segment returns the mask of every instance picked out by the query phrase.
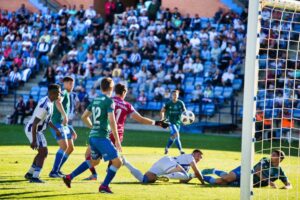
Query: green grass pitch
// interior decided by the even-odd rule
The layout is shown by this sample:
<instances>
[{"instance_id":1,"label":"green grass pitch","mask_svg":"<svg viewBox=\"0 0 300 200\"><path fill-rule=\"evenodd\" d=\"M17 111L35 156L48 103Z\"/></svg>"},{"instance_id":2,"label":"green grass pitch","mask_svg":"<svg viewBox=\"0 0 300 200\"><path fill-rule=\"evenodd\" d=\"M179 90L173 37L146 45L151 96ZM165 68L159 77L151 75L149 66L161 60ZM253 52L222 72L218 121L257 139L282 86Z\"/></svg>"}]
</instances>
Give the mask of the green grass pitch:
<instances>
[{"instance_id":1,"label":"green grass pitch","mask_svg":"<svg viewBox=\"0 0 300 200\"><path fill-rule=\"evenodd\" d=\"M121 168L117 174L111 185L114 194L110 195L98 193L99 182L103 180L106 172L107 163L102 163L96 168L98 173L98 181L87 182L81 180L89 175L89 171L74 179L71 189L66 188L61 179L52 179L48 178L48 174L52 167L53 162L57 147L56 143L48 131L46 132L49 149L49 154L41 174L42 179L47 182L44 184L32 184L27 182L23 177L29 167L36 152L30 149L27 139L21 126L14 126L0 125L0 199L36 199L40 198L47 199L133 199L137 200L142 199L178 199L182 200L189 199L208 199L213 200L222 199L239 199L239 188L229 187L217 187L206 185L202 187L196 179L187 184L180 184L175 181L167 183L157 183L149 185L143 185L137 182L126 168ZM203 160L197 166L201 169L214 167L225 170L231 170L240 164L240 139L231 137L187 134L182 134L181 138L184 149L187 153L191 152L194 148L200 148L204 154ZM163 155L165 144L169 135L168 133L152 132L126 131L123 146L123 153L131 163L144 172L150 168L153 163ZM284 161L282 165L294 186L293 190L276 190L268 188L259 189L255 189L254 192L256 199L288 199L295 199L300 198L300 172L299 159L295 156L290 156ZM69 173L84 160L84 153L86 149L87 129L77 128L78 138L75 142L75 150L61 170L65 173ZM170 155L177 155L178 151L174 146L170 151ZM263 155L257 155L255 159L258 160ZM277 186L282 186L281 182L277 181ZM297 155L297 150L292 152L293 155Z\"/></svg>"}]
</instances>

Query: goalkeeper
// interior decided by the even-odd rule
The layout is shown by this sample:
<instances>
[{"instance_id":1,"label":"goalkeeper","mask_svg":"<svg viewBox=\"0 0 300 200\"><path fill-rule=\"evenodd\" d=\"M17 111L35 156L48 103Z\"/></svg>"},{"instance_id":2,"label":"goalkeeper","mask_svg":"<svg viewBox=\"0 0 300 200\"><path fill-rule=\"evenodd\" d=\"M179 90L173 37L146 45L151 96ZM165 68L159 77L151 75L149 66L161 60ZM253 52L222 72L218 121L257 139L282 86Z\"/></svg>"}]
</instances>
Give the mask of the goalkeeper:
<instances>
[{"instance_id":1,"label":"goalkeeper","mask_svg":"<svg viewBox=\"0 0 300 200\"><path fill-rule=\"evenodd\" d=\"M280 150L274 150L271 154L271 158L263 158L254 166L253 183L253 187L259 187L270 186L273 188L278 188L274 182L279 179L283 182L285 186L281 189L291 189L292 186L284 172L280 166L280 163L284 160L285 156L284 152ZM204 169L202 172L205 181L213 185L223 185L240 186L241 167L240 166L235 169L227 173L223 171L214 169ZM206 176L209 174L214 174L220 177L219 178L215 178L211 176Z\"/></svg>"}]
</instances>

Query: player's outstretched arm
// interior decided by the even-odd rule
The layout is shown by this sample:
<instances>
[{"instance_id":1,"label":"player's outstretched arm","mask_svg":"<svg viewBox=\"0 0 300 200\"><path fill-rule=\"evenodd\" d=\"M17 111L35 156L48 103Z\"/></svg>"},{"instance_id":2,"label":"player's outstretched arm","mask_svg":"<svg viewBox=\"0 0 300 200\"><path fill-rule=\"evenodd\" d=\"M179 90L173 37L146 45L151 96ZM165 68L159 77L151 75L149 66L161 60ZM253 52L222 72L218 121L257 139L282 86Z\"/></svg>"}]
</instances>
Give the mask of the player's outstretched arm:
<instances>
[{"instance_id":1,"label":"player's outstretched arm","mask_svg":"<svg viewBox=\"0 0 300 200\"><path fill-rule=\"evenodd\" d=\"M58 110L62 115L63 116L63 120L62 124L65 125L69 124L68 123L68 118L66 113L63 107L61 99L59 97L59 99L55 101L55 104Z\"/></svg>"},{"instance_id":2,"label":"player's outstretched arm","mask_svg":"<svg viewBox=\"0 0 300 200\"><path fill-rule=\"evenodd\" d=\"M141 116L138 112L134 112L131 116L131 118L142 124L153 125L159 126L163 128L167 128L169 125L170 124L164 121L155 121L151 119Z\"/></svg>"},{"instance_id":3,"label":"player's outstretched arm","mask_svg":"<svg viewBox=\"0 0 300 200\"><path fill-rule=\"evenodd\" d=\"M165 119L165 114L166 110L165 107L163 107L160 112L160 116L161 120Z\"/></svg>"},{"instance_id":4,"label":"player's outstretched arm","mask_svg":"<svg viewBox=\"0 0 300 200\"><path fill-rule=\"evenodd\" d=\"M84 123L88 128L92 128L93 126L91 120L89 116L92 114L89 110L85 110L81 117L81 118Z\"/></svg>"},{"instance_id":5,"label":"player's outstretched arm","mask_svg":"<svg viewBox=\"0 0 300 200\"><path fill-rule=\"evenodd\" d=\"M115 120L115 116L113 112L109 112L108 115L109 122L110 124L111 130L115 139L115 145L118 151L122 152L122 149L119 137L117 130L117 125Z\"/></svg>"},{"instance_id":6,"label":"player's outstretched arm","mask_svg":"<svg viewBox=\"0 0 300 200\"><path fill-rule=\"evenodd\" d=\"M197 179L202 183L200 184L205 184L204 179L203 181L203 177L196 164L194 160L191 164L191 166L195 174L195 177L199 178Z\"/></svg>"}]
</instances>

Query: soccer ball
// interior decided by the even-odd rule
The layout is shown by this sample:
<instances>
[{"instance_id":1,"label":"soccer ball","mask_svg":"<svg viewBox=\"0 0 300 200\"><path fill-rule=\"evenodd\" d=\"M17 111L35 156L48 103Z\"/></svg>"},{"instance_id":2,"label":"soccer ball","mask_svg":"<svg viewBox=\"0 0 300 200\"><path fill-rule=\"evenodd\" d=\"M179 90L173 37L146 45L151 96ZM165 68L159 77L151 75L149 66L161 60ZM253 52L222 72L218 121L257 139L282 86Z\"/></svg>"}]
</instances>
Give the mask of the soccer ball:
<instances>
[{"instance_id":1,"label":"soccer ball","mask_svg":"<svg viewBox=\"0 0 300 200\"><path fill-rule=\"evenodd\" d=\"M193 123L195 120L195 116L193 112L191 111L187 111L189 110L185 111L181 114L181 121L184 125L188 125Z\"/></svg>"}]
</instances>

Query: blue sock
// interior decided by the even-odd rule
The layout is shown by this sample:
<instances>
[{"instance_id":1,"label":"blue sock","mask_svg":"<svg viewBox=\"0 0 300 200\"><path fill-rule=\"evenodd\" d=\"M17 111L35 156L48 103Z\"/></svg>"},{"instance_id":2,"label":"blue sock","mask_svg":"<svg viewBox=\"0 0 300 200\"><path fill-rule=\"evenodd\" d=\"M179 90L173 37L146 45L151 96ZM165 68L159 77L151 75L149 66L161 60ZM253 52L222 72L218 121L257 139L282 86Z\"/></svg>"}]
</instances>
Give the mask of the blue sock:
<instances>
[{"instance_id":1,"label":"blue sock","mask_svg":"<svg viewBox=\"0 0 300 200\"><path fill-rule=\"evenodd\" d=\"M222 177L222 176L227 174L227 172L219 170L214 170L214 174L215 174L220 177Z\"/></svg>"},{"instance_id":2,"label":"blue sock","mask_svg":"<svg viewBox=\"0 0 300 200\"><path fill-rule=\"evenodd\" d=\"M215 184L216 183L216 179L210 176L203 176L204 181L211 184Z\"/></svg>"},{"instance_id":3,"label":"blue sock","mask_svg":"<svg viewBox=\"0 0 300 200\"><path fill-rule=\"evenodd\" d=\"M60 163L61 163L62 159L64 156L65 153L61 148L57 151L56 155L53 168L52 171L53 172L55 173L58 172Z\"/></svg>"},{"instance_id":4,"label":"blue sock","mask_svg":"<svg viewBox=\"0 0 300 200\"><path fill-rule=\"evenodd\" d=\"M64 153L61 161L58 167L58 171L60 171L61 168L68 158L70 156L66 153Z\"/></svg>"},{"instance_id":5,"label":"blue sock","mask_svg":"<svg viewBox=\"0 0 300 200\"><path fill-rule=\"evenodd\" d=\"M166 147L167 149L171 147L174 141L174 139L173 141L170 137L169 139Z\"/></svg>"},{"instance_id":6,"label":"blue sock","mask_svg":"<svg viewBox=\"0 0 300 200\"><path fill-rule=\"evenodd\" d=\"M144 175L142 183L143 182L144 183L148 183L149 180L147 176Z\"/></svg>"},{"instance_id":7,"label":"blue sock","mask_svg":"<svg viewBox=\"0 0 300 200\"><path fill-rule=\"evenodd\" d=\"M90 161L88 160L85 161L80 165L70 174L70 178L72 179L74 178L85 171L91 167Z\"/></svg>"},{"instance_id":8,"label":"blue sock","mask_svg":"<svg viewBox=\"0 0 300 200\"><path fill-rule=\"evenodd\" d=\"M119 168L114 167L116 166L111 165L108 170L107 173L107 174L102 184L104 186L108 186L115 176L118 169Z\"/></svg>"},{"instance_id":9,"label":"blue sock","mask_svg":"<svg viewBox=\"0 0 300 200\"><path fill-rule=\"evenodd\" d=\"M175 143L177 147L180 151L182 151L182 147L181 142L179 137L178 137L175 139Z\"/></svg>"}]
</instances>

